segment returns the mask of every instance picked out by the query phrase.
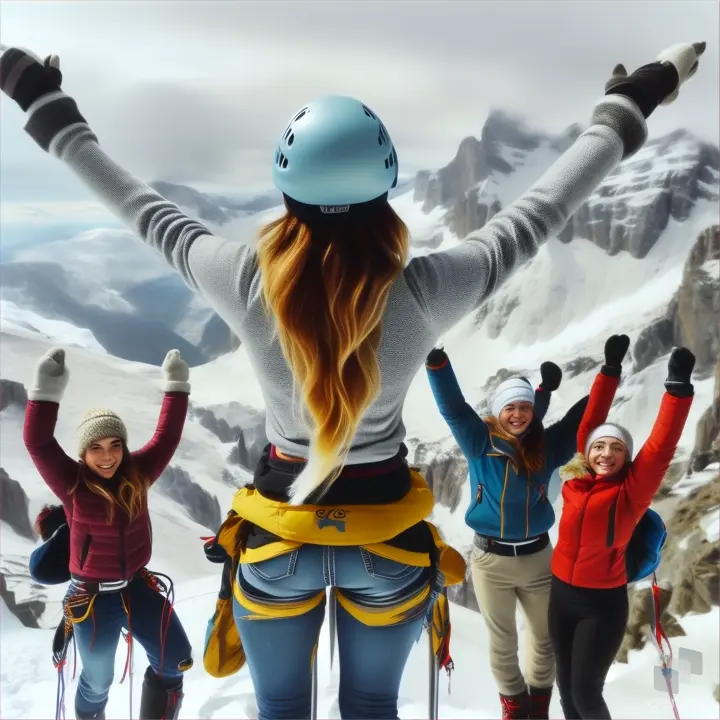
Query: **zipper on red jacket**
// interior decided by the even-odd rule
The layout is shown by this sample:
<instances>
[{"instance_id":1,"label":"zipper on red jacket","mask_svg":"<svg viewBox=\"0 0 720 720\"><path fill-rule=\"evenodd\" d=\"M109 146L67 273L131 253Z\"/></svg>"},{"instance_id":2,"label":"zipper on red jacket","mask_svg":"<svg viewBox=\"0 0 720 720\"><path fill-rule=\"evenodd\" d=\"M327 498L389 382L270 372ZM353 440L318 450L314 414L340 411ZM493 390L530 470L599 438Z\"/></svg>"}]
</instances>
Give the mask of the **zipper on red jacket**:
<instances>
[{"instance_id":1,"label":"zipper on red jacket","mask_svg":"<svg viewBox=\"0 0 720 720\"><path fill-rule=\"evenodd\" d=\"M577 562L581 551L582 531L584 516L589 500L589 493L585 493L585 499L578 523L578 537L577 539L575 556L573 560L570 574L569 583L572 585Z\"/></svg>"},{"instance_id":2,"label":"zipper on red jacket","mask_svg":"<svg viewBox=\"0 0 720 720\"><path fill-rule=\"evenodd\" d=\"M619 494L617 492L609 510L608 525L606 539L606 546L611 549L614 543L615 529L616 513Z\"/></svg>"}]
</instances>

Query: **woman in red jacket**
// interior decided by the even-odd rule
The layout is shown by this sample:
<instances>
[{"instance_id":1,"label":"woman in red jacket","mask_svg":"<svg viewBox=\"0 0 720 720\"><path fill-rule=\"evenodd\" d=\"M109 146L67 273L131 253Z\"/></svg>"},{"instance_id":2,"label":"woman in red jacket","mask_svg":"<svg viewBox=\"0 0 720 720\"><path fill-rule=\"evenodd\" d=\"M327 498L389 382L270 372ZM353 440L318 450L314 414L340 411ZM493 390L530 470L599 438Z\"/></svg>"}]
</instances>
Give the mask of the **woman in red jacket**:
<instances>
[{"instance_id":1,"label":"woman in red jacket","mask_svg":"<svg viewBox=\"0 0 720 720\"><path fill-rule=\"evenodd\" d=\"M25 417L24 442L43 480L63 504L70 532L70 585L64 601L65 616L72 622L75 640L83 665L74 702L77 720L104 719L109 690L113 680L116 650L123 627L145 648L150 663L145 674L139 718L143 720L176 718L182 696L183 672L192 666L192 649L178 617L160 591L161 582L145 568L151 556L152 532L147 503L148 490L168 465L180 441L188 407L189 369L177 350L170 351L163 364L165 394L155 435L141 450L131 453L127 450L128 431L119 416L110 410L90 409L78 427L77 461L66 455L54 437L59 405L69 379L64 350L55 348L46 353L37 365Z\"/></svg>"},{"instance_id":2,"label":"woman in red jacket","mask_svg":"<svg viewBox=\"0 0 720 720\"><path fill-rule=\"evenodd\" d=\"M558 538L552 557L552 580L549 611L549 628L556 660L557 682L565 719L604 720L612 718L603 697L605 678L622 642L628 619L626 549L637 524L648 509L672 460L688 416L694 391L690 381L695 359L689 349L674 349L669 360L665 394L650 436L633 461L633 443L629 432L621 426L591 418L581 424L578 433L578 455L561 470L563 505ZM588 407L602 405L606 416L613 401L616 386L594 387ZM593 404L593 392L602 396Z\"/></svg>"}]
</instances>

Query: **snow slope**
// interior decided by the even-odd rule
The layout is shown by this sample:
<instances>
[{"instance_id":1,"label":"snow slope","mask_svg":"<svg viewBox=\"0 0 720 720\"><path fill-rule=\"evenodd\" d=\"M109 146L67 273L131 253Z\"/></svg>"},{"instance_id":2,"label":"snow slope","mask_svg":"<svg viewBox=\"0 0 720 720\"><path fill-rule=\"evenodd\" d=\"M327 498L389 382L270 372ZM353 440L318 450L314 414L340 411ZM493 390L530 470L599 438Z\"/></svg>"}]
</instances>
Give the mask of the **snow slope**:
<instances>
[{"instance_id":1,"label":"snow slope","mask_svg":"<svg viewBox=\"0 0 720 720\"><path fill-rule=\"evenodd\" d=\"M32 337L38 333L53 341L63 342L68 345L83 347L101 353L105 353L104 349L96 339L90 330L79 328L64 321L46 318L29 310L18 307L15 303L5 300L0 300L0 328L4 331L15 335Z\"/></svg>"},{"instance_id":2,"label":"snow slope","mask_svg":"<svg viewBox=\"0 0 720 720\"><path fill-rule=\"evenodd\" d=\"M176 589L176 608L193 644L196 664L186 675L185 698L180 717L193 718L253 718L257 716L253 690L247 669L227 679L213 679L204 672L201 657L206 624L214 609L218 576L208 576L193 582L179 583ZM50 661L51 630L29 630L16 625L2 606L3 643L0 649L0 678L2 713L5 718L51 718L55 705L57 677ZM440 681L440 718L498 718L497 694L487 665L488 641L482 618L469 610L453 605L451 611L453 625L451 651L456 667L451 679L450 694L444 673ZM656 651L650 645L631 655L628 665L612 667L604 695L614 717L664 720L674 718L667 695L654 689L654 666L657 661ZM688 636L673 642L676 653L680 646L703 653L703 676L694 676L682 671L681 688L676 698L681 718L717 718L717 705L712 698L712 688L718 677L717 637L720 632L720 610L716 608L712 613L682 620ZM427 718L428 656L427 637L423 635L411 654L402 683L399 704L400 718ZM319 651L318 718L340 718L337 705L338 664L330 672L328 624L323 627ZM121 641L116 658L116 682L112 689L107 712L108 719L135 717L129 710L128 681L119 686L126 658L125 645ZM146 663L143 651L135 647L133 688L134 702L133 712L137 713L143 673ZM66 699L67 717L73 717L72 705L78 679L72 680L72 648ZM551 705L551 717L563 717L557 696Z\"/></svg>"}]
</instances>

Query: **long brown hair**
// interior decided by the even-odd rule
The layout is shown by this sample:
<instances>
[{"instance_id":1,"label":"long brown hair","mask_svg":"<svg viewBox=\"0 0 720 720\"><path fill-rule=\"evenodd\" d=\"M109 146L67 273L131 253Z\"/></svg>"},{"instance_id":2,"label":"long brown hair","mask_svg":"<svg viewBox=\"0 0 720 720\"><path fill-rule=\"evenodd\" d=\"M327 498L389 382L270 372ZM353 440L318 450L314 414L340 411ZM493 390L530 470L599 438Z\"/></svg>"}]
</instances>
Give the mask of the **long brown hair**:
<instances>
[{"instance_id":1,"label":"long brown hair","mask_svg":"<svg viewBox=\"0 0 720 720\"><path fill-rule=\"evenodd\" d=\"M69 491L72 496L82 484L95 494L105 499L107 507L106 522L111 525L115 517L116 506L125 511L131 521L142 512L146 505L149 482L138 470L136 464L125 443L123 443L123 458L116 474L110 481L104 480L96 475L84 462L80 463L77 481ZM118 483L117 488L111 491L108 486L109 482Z\"/></svg>"},{"instance_id":2,"label":"long brown hair","mask_svg":"<svg viewBox=\"0 0 720 720\"><path fill-rule=\"evenodd\" d=\"M544 429L540 420L534 415L527 430L521 439L512 435L504 429L497 418L493 416L483 418L491 433L499 437L510 444L516 451L521 464L527 472L538 472L544 468L546 461L545 454Z\"/></svg>"},{"instance_id":3,"label":"long brown hair","mask_svg":"<svg viewBox=\"0 0 720 720\"><path fill-rule=\"evenodd\" d=\"M409 230L389 204L384 203L346 220L307 224L289 213L262 228L258 248L264 305L275 316L277 336L310 417L312 432L307 465L293 485L290 495L303 499L322 486L326 490L338 476L363 414L379 392L381 379L376 354L381 335L381 323L391 285L403 270L409 249Z\"/></svg>"}]
</instances>

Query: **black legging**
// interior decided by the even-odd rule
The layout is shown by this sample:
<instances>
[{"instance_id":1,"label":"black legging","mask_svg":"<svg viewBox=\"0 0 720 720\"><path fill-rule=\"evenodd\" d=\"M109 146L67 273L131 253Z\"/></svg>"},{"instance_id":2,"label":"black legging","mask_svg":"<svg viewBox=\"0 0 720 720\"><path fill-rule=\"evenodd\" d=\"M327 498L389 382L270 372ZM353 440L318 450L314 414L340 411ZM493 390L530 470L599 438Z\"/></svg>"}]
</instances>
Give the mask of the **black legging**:
<instances>
[{"instance_id":1,"label":"black legging","mask_svg":"<svg viewBox=\"0 0 720 720\"><path fill-rule=\"evenodd\" d=\"M628 603L627 586L610 589L591 589L572 586L553 576L549 604L549 630L556 662L557 683L562 707L566 720L610 720L611 716L602 695L606 677L623 640L628 618Z\"/></svg>"}]
</instances>

